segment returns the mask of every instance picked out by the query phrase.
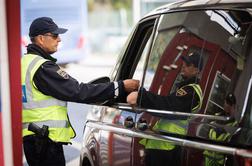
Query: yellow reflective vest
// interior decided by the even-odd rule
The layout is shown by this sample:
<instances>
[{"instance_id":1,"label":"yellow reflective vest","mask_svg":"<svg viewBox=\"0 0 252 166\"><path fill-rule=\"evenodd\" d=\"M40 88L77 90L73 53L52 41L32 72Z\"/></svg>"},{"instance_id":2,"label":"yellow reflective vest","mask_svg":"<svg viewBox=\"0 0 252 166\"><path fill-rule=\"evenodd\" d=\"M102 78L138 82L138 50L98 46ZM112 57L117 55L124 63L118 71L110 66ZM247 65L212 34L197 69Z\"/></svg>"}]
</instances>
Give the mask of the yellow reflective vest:
<instances>
[{"instance_id":1,"label":"yellow reflective vest","mask_svg":"<svg viewBox=\"0 0 252 166\"><path fill-rule=\"evenodd\" d=\"M67 112L67 102L59 100L50 96L45 95L39 91L33 81L34 75L38 69L44 62L49 61L39 56L32 54L27 54L22 57L21 63L22 65L21 73L22 81L22 134L24 138L24 136L33 135L34 133L28 130L28 126L31 121L41 127L45 125L49 126L49 138L56 142L70 142L70 139L74 137L75 133L69 122Z\"/></svg>"},{"instance_id":2,"label":"yellow reflective vest","mask_svg":"<svg viewBox=\"0 0 252 166\"><path fill-rule=\"evenodd\" d=\"M224 166L225 162L225 159L226 155L222 153L218 152L205 150L203 153L203 154L205 157L205 166ZM226 142L231 138L231 134L227 132L224 132L218 135L216 131L212 128L211 128L208 135L209 137L209 139L220 142ZM232 127L237 126L238 122L237 121L233 121L233 122L226 124L226 126L230 126Z\"/></svg>"},{"instance_id":3,"label":"yellow reflective vest","mask_svg":"<svg viewBox=\"0 0 252 166\"><path fill-rule=\"evenodd\" d=\"M182 135L186 135L187 130L188 126L188 121L191 119L183 120L171 120L161 119L154 125L153 130L154 131L160 131L165 132L178 134ZM169 150L173 150L175 147L175 145L171 143L165 141L155 140L142 139L139 143L145 146L146 149L152 149ZM201 108L203 99L202 95L202 91L199 85L197 84L188 84L190 85L185 85L187 86L191 86L195 91L199 98L199 100L197 104L193 109L192 107L192 112L196 112ZM181 88L184 88L185 86L184 87Z\"/></svg>"}]
</instances>

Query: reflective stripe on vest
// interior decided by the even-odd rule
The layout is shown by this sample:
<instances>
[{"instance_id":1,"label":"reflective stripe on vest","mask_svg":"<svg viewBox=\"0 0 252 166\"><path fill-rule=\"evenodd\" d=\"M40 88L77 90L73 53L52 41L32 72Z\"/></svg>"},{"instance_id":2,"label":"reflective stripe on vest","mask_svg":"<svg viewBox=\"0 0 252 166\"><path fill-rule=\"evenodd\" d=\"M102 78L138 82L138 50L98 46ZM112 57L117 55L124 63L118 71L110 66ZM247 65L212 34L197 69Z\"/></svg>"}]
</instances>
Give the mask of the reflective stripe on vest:
<instances>
[{"instance_id":1,"label":"reflective stripe on vest","mask_svg":"<svg viewBox=\"0 0 252 166\"><path fill-rule=\"evenodd\" d=\"M210 139L213 140L219 141L223 141L227 140L227 139L230 135L230 133L224 133L220 134L217 138L217 134L214 129L210 129L209 136Z\"/></svg>"},{"instance_id":2,"label":"reflective stripe on vest","mask_svg":"<svg viewBox=\"0 0 252 166\"><path fill-rule=\"evenodd\" d=\"M52 99L40 101L30 101L27 103L23 103L23 109L27 110L30 109L41 108L45 108L51 106L57 105L65 107L67 106L67 103L62 101L60 101L56 99L53 99L52 97Z\"/></svg>"},{"instance_id":3,"label":"reflective stripe on vest","mask_svg":"<svg viewBox=\"0 0 252 166\"><path fill-rule=\"evenodd\" d=\"M203 155L205 156L205 166L220 166L224 165L225 157L223 154L215 152L209 151L204 151Z\"/></svg>"},{"instance_id":4,"label":"reflective stripe on vest","mask_svg":"<svg viewBox=\"0 0 252 166\"><path fill-rule=\"evenodd\" d=\"M188 126L187 120L170 120L160 119L153 128L153 130L163 132L167 132L167 131L172 133L181 134L179 135L184 135L187 133L185 133Z\"/></svg>"},{"instance_id":5,"label":"reflective stripe on vest","mask_svg":"<svg viewBox=\"0 0 252 166\"><path fill-rule=\"evenodd\" d=\"M52 128L65 128L69 127L69 125L68 121L64 120L56 120L58 121L54 120L47 120L49 121L36 122L32 122L35 124L40 127L42 127L44 125L50 126ZM22 125L22 129L28 129L28 127L29 123L23 123Z\"/></svg>"},{"instance_id":6,"label":"reflective stripe on vest","mask_svg":"<svg viewBox=\"0 0 252 166\"><path fill-rule=\"evenodd\" d=\"M195 113L196 112L201 108L203 100L201 87L197 84L190 84L183 87L190 86L191 86L195 91L199 98L199 101L197 105L193 108L192 109L192 113Z\"/></svg>"},{"instance_id":7,"label":"reflective stripe on vest","mask_svg":"<svg viewBox=\"0 0 252 166\"><path fill-rule=\"evenodd\" d=\"M212 151L208 151L206 149L203 153L205 157L205 165L208 166L223 165L225 160L225 155L221 153ZM230 138L231 134L227 132L225 133L221 133L218 137L216 132L212 127L209 132L209 137L211 140L220 141L226 141ZM232 122L225 125L229 126L236 126L238 124L237 121Z\"/></svg>"},{"instance_id":8,"label":"reflective stripe on vest","mask_svg":"<svg viewBox=\"0 0 252 166\"><path fill-rule=\"evenodd\" d=\"M162 119L162 118L154 125L153 130L155 131L173 133L182 135L186 135L186 133L188 126L188 121L191 119L183 120L170 120ZM142 139L139 143L145 146L146 149L156 149L167 150L171 150L175 148L175 145L171 143L167 142L154 140L150 140ZM202 91L199 85L197 84L190 84L183 87L190 86L195 90L195 91L199 98L199 102L197 104L192 110L193 113L198 111L201 108L203 99L202 95Z\"/></svg>"},{"instance_id":9,"label":"reflective stripe on vest","mask_svg":"<svg viewBox=\"0 0 252 166\"><path fill-rule=\"evenodd\" d=\"M54 98L51 98L47 100L35 101L31 100L33 99L32 90L32 85L30 81L31 76L31 72L32 70L38 62L40 60L47 61L42 58L43 57L37 56L37 57L33 59L28 68L27 71L25 79L25 83L26 91L27 102L23 103L23 108L24 110L29 109L41 108L45 108L47 107L57 105L66 107L65 106L67 105L66 102L61 101ZM29 55L24 55L27 56Z\"/></svg>"},{"instance_id":10,"label":"reflective stripe on vest","mask_svg":"<svg viewBox=\"0 0 252 166\"><path fill-rule=\"evenodd\" d=\"M39 56L31 54L26 54L22 59L22 84L23 96L26 100L23 100L23 112L22 110L23 118L23 136L31 135L35 133L28 131L28 126L31 121L41 127L46 124L49 128L49 138L57 142L69 142L71 138L75 136L75 134L69 123L67 113L67 103L63 101L57 99L50 96L45 95L39 91L36 87L33 82L33 78L35 73L42 64L48 60L46 60Z\"/></svg>"},{"instance_id":11,"label":"reflective stripe on vest","mask_svg":"<svg viewBox=\"0 0 252 166\"><path fill-rule=\"evenodd\" d=\"M229 139L227 138L229 138L231 134L227 132L223 133L221 133L218 137L216 132L212 127L209 132L209 137L211 140L220 141L225 141ZM238 124L237 121L232 121L234 122L231 122L227 124L226 125L226 126L230 126L233 127Z\"/></svg>"}]
</instances>

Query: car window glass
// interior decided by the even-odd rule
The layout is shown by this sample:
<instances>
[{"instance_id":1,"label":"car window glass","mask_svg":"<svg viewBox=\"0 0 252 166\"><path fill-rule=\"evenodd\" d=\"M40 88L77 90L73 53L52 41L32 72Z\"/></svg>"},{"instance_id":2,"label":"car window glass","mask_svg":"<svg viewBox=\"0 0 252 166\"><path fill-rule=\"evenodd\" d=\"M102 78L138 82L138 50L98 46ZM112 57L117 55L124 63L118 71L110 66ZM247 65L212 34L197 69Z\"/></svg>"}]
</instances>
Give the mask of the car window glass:
<instances>
[{"instance_id":1,"label":"car window glass","mask_svg":"<svg viewBox=\"0 0 252 166\"><path fill-rule=\"evenodd\" d=\"M148 53L151 41L150 35L147 35L148 39L149 38L147 42L144 46L144 50L143 50L141 55L140 56L140 60L138 61L137 66L134 72L133 79L138 79L142 78L144 70L144 67ZM148 33L150 33L149 31Z\"/></svg>"},{"instance_id":2,"label":"car window glass","mask_svg":"<svg viewBox=\"0 0 252 166\"><path fill-rule=\"evenodd\" d=\"M150 86L154 76L155 72L157 69L158 63L160 59L160 56L165 53L164 52L167 46L176 33L177 33L178 29L176 28L175 28L168 31L164 31L164 32L158 34L155 40L153 48L151 52L151 54L147 68L144 83L145 88L149 90Z\"/></svg>"},{"instance_id":3,"label":"car window glass","mask_svg":"<svg viewBox=\"0 0 252 166\"><path fill-rule=\"evenodd\" d=\"M246 11L207 10L207 11L202 10L200 11L194 11L171 13L165 14L160 17L150 53L145 75L144 85L139 91L138 102L138 107L159 110L164 110L188 113L187 123L216 123L216 118L219 117L222 125L227 130L235 132L239 125L246 126L246 135L252 123L251 112L251 101L247 99L248 93L249 82L251 75L251 64L252 66L251 49L252 17L250 13ZM190 56L196 52L200 55L202 66L195 79L185 83L180 83L187 80L181 76L183 63L182 56ZM160 119L173 120L175 118L165 114L155 114L147 113L143 116L150 120L149 126L153 127ZM200 129L196 128L191 133L189 128L187 135L195 137L202 137ZM196 118L192 118L191 113L214 115L207 118L200 117ZM252 141L237 139L236 143L243 144L246 142L252 145ZM233 124L228 120L232 120ZM180 133L175 134L185 135ZM203 136L208 138L208 135Z\"/></svg>"},{"instance_id":4,"label":"car window glass","mask_svg":"<svg viewBox=\"0 0 252 166\"><path fill-rule=\"evenodd\" d=\"M230 86L230 78L226 77L223 73L222 75L218 70L214 79L212 88L210 92L210 97L209 95L208 103L206 111L207 114L211 114L214 115L224 111L224 102L228 87Z\"/></svg>"},{"instance_id":5,"label":"car window glass","mask_svg":"<svg viewBox=\"0 0 252 166\"><path fill-rule=\"evenodd\" d=\"M110 76L111 78L115 78L119 67L122 60L125 52L127 48L128 44L129 45L131 37L132 38L134 31L132 31L126 41L122 48L120 53L117 59L117 62L113 70L111 71Z\"/></svg>"}]
</instances>

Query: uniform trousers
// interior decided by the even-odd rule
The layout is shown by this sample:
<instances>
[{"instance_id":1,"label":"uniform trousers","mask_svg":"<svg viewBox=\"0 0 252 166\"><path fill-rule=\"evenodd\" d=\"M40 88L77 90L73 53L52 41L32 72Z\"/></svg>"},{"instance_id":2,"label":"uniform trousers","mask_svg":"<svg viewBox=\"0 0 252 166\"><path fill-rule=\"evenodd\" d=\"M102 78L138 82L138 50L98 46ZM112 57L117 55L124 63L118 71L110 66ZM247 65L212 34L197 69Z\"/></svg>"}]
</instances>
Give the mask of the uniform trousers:
<instances>
[{"instance_id":1,"label":"uniform trousers","mask_svg":"<svg viewBox=\"0 0 252 166\"><path fill-rule=\"evenodd\" d=\"M167 151L169 150L150 149L145 149L145 166L180 166L181 162L181 157L182 153L181 152L181 148L176 146L175 149L171 150Z\"/></svg>"},{"instance_id":2,"label":"uniform trousers","mask_svg":"<svg viewBox=\"0 0 252 166\"><path fill-rule=\"evenodd\" d=\"M26 159L29 166L65 166L65 159L63 149L63 144L54 142L48 138L46 140L43 144L44 147L39 147L38 144L38 140L39 142L41 138L40 138L35 135L31 135L23 137L23 146ZM38 151L39 148L43 148L43 152L41 153L39 149Z\"/></svg>"}]
</instances>

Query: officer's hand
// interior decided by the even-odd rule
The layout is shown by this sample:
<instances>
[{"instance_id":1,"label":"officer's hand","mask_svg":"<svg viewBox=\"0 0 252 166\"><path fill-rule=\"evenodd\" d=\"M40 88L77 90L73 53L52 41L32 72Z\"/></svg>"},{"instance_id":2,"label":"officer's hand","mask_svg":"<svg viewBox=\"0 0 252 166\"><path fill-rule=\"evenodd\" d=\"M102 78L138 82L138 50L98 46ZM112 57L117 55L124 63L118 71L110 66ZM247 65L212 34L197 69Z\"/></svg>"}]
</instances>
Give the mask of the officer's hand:
<instances>
[{"instance_id":1,"label":"officer's hand","mask_svg":"<svg viewBox=\"0 0 252 166\"><path fill-rule=\"evenodd\" d=\"M127 93L128 93L138 90L139 86L139 80L129 79L123 81L124 85L124 88Z\"/></svg>"},{"instance_id":2,"label":"officer's hand","mask_svg":"<svg viewBox=\"0 0 252 166\"><path fill-rule=\"evenodd\" d=\"M136 92L131 92L127 97L127 103L131 104L132 105L136 105L137 103L138 92L134 91Z\"/></svg>"}]
</instances>

